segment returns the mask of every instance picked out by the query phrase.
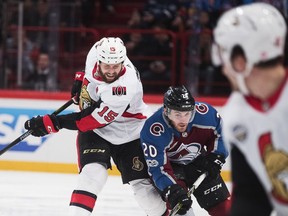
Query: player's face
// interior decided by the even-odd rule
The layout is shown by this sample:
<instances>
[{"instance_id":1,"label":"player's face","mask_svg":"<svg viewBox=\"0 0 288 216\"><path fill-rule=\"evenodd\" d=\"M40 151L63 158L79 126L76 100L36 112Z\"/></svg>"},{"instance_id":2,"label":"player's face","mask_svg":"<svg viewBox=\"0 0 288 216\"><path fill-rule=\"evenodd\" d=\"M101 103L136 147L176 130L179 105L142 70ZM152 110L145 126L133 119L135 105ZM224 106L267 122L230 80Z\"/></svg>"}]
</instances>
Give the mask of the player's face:
<instances>
[{"instance_id":1,"label":"player's face","mask_svg":"<svg viewBox=\"0 0 288 216\"><path fill-rule=\"evenodd\" d=\"M99 65L99 72L105 82L110 83L111 83L118 79L120 71L122 70L122 63L116 64L106 64L101 62Z\"/></svg>"},{"instance_id":2,"label":"player's face","mask_svg":"<svg viewBox=\"0 0 288 216\"><path fill-rule=\"evenodd\" d=\"M192 115L192 111L183 111L171 110L168 114L168 118L169 118L171 122L173 127L179 132L181 132L181 133L186 131L189 121Z\"/></svg>"}]
</instances>

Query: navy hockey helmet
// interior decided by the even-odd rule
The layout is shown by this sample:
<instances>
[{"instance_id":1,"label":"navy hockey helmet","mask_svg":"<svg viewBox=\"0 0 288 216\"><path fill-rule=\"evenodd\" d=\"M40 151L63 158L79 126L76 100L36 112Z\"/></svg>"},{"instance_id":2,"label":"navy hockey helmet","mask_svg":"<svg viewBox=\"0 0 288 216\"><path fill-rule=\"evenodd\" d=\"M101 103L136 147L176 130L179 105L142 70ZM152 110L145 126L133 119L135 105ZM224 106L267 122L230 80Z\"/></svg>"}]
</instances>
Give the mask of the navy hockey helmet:
<instances>
[{"instance_id":1,"label":"navy hockey helmet","mask_svg":"<svg viewBox=\"0 0 288 216\"><path fill-rule=\"evenodd\" d=\"M179 111L194 111L195 101L194 99L190 93L184 85L183 85L179 87L174 87L170 86L164 95L164 107L167 108Z\"/></svg>"}]
</instances>

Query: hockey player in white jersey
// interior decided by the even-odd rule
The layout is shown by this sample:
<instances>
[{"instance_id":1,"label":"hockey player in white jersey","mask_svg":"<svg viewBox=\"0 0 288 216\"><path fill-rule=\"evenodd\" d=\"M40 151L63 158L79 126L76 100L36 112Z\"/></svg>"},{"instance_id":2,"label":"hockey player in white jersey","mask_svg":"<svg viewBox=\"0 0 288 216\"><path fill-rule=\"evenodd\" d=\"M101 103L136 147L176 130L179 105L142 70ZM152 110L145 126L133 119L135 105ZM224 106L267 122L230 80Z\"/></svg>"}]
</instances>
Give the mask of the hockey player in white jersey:
<instances>
[{"instance_id":1,"label":"hockey player in white jersey","mask_svg":"<svg viewBox=\"0 0 288 216\"><path fill-rule=\"evenodd\" d=\"M160 216L166 214L166 205L150 181L139 138L141 129L147 117L144 112L148 109L143 100L143 90L139 75L137 70L126 56L126 49L121 39L109 37L111 38L103 38L92 46L87 56L85 69L85 73L77 72L72 90L72 95L76 97L75 103L79 103L81 112L77 112L64 115L48 115L35 117L29 120L25 124L25 128L33 131L32 135L37 136L43 136L50 133L57 132L62 128L73 130L78 130L77 145L79 172L79 177L78 184L72 194L70 205L71 215L76 216L88 216L92 214L97 198L105 184L108 176L107 169L111 169L111 156L121 174L123 183L129 183L134 191L135 197L139 204L149 216Z\"/></svg>"},{"instance_id":2,"label":"hockey player in white jersey","mask_svg":"<svg viewBox=\"0 0 288 216\"><path fill-rule=\"evenodd\" d=\"M281 13L271 5L263 3L254 3L232 9L223 14L219 20L214 32L215 41L212 56L215 64L222 65L223 71L233 86L233 90L222 112L224 140L230 146L232 165L232 184L233 182L231 216L255 215L268 216L275 213L279 216L288 215L288 130L288 93L287 72L283 64L285 41L287 25Z\"/></svg>"}]
</instances>

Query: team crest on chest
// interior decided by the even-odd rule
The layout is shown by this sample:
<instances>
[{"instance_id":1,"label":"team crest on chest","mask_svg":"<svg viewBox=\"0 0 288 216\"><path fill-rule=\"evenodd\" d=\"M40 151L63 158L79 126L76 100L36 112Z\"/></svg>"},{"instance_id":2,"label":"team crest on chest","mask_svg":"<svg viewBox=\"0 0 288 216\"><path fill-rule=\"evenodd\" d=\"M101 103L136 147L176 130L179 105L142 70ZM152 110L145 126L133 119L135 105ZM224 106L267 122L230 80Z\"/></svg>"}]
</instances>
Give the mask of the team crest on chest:
<instances>
[{"instance_id":1,"label":"team crest on chest","mask_svg":"<svg viewBox=\"0 0 288 216\"><path fill-rule=\"evenodd\" d=\"M155 136L161 136L162 132L163 134L165 130L164 131L164 126L160 123L158 122L153 123L150 127L150 133L154 135Z\"/></svg>"},{"instance_id":2,"label":"team crest on chest","mask_svg":"<svg viewBox=\"0 0 288 216\"><path fill-rule=\"evenodd\" d=\"M266 171L267 172L271 182L272 186L272 193L275 198L281 202L283 202L288 203L288 153L280 149L278 149L274 147L274 143L272 140L272 135L271 133L267 133L260 136L258 142L260 153L260 154L265 165Z\"/></svg>"},{"instance_id":3,"label":"team crest on chest","mask_svg":"<svg viewBox=\"0 0 288 216\"><path fill-rule=\"evenodd\" d=\"M115 87L112 87L112 95L120 96L125 95L126 95L126 87L124 86L119 86Z\"/></svg>"}]
</instances>

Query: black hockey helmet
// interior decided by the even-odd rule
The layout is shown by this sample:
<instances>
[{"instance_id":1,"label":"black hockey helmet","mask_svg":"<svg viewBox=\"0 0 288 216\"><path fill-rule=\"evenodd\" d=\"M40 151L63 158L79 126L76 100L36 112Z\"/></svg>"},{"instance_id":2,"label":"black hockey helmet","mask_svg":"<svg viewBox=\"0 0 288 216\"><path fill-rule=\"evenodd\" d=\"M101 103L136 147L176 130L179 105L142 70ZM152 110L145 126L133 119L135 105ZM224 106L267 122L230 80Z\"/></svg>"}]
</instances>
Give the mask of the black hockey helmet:
<instances>
[{"instance_id":1,"label":"black hockey helmet","mask_svg":"<svg viewBox=\"0 0 288 216\"><path fill-rule=\"evenodd\" d=\"M177 87L174 87L170 86L164 95L164 107L167 108L179 111L194 111L195 101L194 99L190 93L184 85L181 86Z\"/></svg>"}]
</instances>

